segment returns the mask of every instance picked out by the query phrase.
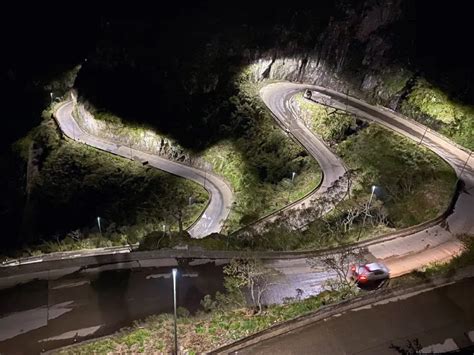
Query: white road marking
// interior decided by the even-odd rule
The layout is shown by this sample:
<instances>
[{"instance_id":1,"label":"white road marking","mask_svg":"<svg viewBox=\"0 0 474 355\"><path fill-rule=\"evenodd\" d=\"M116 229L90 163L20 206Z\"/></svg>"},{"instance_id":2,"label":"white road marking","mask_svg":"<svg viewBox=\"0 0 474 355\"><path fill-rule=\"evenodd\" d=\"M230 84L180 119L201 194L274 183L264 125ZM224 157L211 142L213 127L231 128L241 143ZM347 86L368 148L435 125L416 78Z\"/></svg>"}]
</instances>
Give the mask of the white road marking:
<instances>
[{"instance_id":1,"label":"white road marking","mask_svg":"<svg viewBox=\"0 0 474 355\"><path fill-rule=\"evenodd\" d=\"M63 340L70 339L78 337L82 337L86 336L91 335L101 328L104 325L97 325L99 326L94 326L86 328L78 329L69 331L56 336L40 340L39 341L39 342L43 342L59 340Z\"/></svg>"},{"instance_id":2,"label":"white road marking","mask_svg":"<svg viewBox=\"0 0 474 355\"><path fill-rule=\"evenodd\" d=\"M45 306L40 307L24 311L12 313L4 317L0 318L0 341L3 341L24 333L40 328L46 325L48 320L55 319L72 310L73 301L68 301L50 306L49 309Z\"/></svg>"},{"instance_id":3,"label":"white road marking","mask_svg":"<svg viewBox=\"0 0 474 355\"><path fill-rule=\"evenodd\" d=\"M459 348L452 338L449 338L444 341L444 343L433 344L423 348L418 352L424 354L445 353L459 350Z\"/></svg>"},{"instance_id":4,"label":"white road marking","mask_svg":"<svg viewBox=\"0 0 474 355\"><path fill-rule=\"evenodd\" d=\"M471 341L472 342L474 343L474 330L472 330L466 333L468 337Z\"/></svg>"},{"instance_id":5,"label":"white road marking","mask_svg":"<svg viewBox=\"0 0 474 355\"><path fill-rule=\"evenodd\" d=\"M59 285L51 288L51 289L55 290L59 289L68 288L78 287L86 284L90 284L90 281L88 280L84 280L82 281L74 282L72 283Z\"/></svg>"}]
</instances>

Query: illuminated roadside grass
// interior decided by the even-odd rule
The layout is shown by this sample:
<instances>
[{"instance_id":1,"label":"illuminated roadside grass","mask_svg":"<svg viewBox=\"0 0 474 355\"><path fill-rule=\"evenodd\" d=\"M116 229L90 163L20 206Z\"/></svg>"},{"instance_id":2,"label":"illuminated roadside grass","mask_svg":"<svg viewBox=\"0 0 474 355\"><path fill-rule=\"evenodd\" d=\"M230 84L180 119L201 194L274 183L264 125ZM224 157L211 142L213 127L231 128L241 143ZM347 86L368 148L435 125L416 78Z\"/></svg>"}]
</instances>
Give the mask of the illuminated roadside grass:
<instances>
[{"instance_id":1,"label":"illuminated roadside grass","mask_svg":"<svg viewBox=\"0 0 474 355\"><path fill-rule=\"evenodd\" d=\"M444 92L427 81L423 79L418 79L413 87L402 102L400 106L401 112L410 117L414 118L445 135L461 145L470 149L474 149L474 106L470 106L459 102L450 97Z\"/></svg>"},{"instance_id":2,"label":"illuminated roadside grass","mask_svg":"<svg viewBox=\"0 0 474 355\"><path fill-rule=\"evenodd\" d=\"M19 155L25 159L31 142L36 142L43 150L39 172L33 179L30 201L36 206L43 225L58 226L65 232L49 231L58 237L51 240L46 230L42 230L43 237L41 243L32 241L27 249L22 251L28 254L83 249L121 245L138 242L144 235L156 230L162 230L162 224L166 225L168 230L178 231L177 212L181 209L183 226L187 228L198 218L207 204L208 195L202 186L183 178L143 165L139 162L116 156L70 140L61 140L56 126L50 118L15 146ZM97 230L96 219L98 214L103 219L102 234ZM188 203L192 196L192 205Z\"/></svg>"},{"instance_id":3,"label":"illuminated roadside grass","mask_svg":"<svg viewBox=\"0 0 474 355\"><path fill-rule=\"evenodd\" d=\"M293 302L286 304L269 306L261 315L256 315L250 310L246 308L241 308L221 310L215 310L208 313L200 312L195 315L178 317L178 344L185 354L200 354L223 345L266 329L271 326L316 310L323 305L340 300L340 295L335 292L326 291L320 294L298 302ZM173 317L169 313L149 317L142 322L138 322L132 327L104 339L77 345L56 353L64 355L77 354L143 353L172 353L173 339Z\"/></svg>"},{"instance_id":4,"label":"illuminated roadside grass","mask_svg":"<svg viewBox=\"0 0 474 355\"><path fill-rule=\"evenodd\" d=\"M404 137L375 124L367 125L359 121L357 125L353 116L344 113L304 99L302 95L298 94L295 99L297 104L303 110L306 124L316 133L331 144L332 148L354 172L353 198L368 198L370 194L370 186L375 185L381 187L381 197L388 212L389 220L394 228L402 228L418 224L435 217L442 213L448 206L453 195L456 179L455 173L448 164L431 151L419 145Z\"/></svg>"},{"instance_id":5,"label":"illuminated roadside grass","mask_svg":"<svg viewBox=\"0 0 474 355\"><path fill-rule=\"evenodd\" d=\"M258 94L259 85L253 83L248 79L249 72L245 72L234 81L239 92L228 100L235 108L232 119L242 120L242 134L219 142L200 153L192 153L182 148L177 142L154 131L147 127L128 123L108 112L94 112L94 108L88 108L94 113L96 120L80 118L82 126L87 126L94 134L119 141L126 146L130 145L170 159L181 161L188 164L202 166L202 159L217 174L225 178L234 190L234 202L228 218L225 223L223 232L228 233L240 228L303 197L319 185L322 176L318 164L301 146L286 135L276 124L270 113L261 100Z\"/></svg>"},{"instance_id":6,"label":"illuminated roadside grass","mask_svg":"<svg viewBox=\"0 0 474 355\"><path fill-rule=\"evenodd\" d=\"M251 335L275 325L318 310L321 307L347 298L336 291L324 291L318 295L302 300L291 300L286 304L268 306L261 314L254 314L250 309L239 307L231 307L227 309L221 309L215 308L206 313L201 311L194 315L181 311L178 317L178 344L182 353L191 354L200 354ZM100 340L92 341L75 345L60 351L52 352L64 355L81 354L140 353L171 353L173 344L173 316L169 314L163 314L148 317L141 322L135 322L133 326ZM397 278L391 279L387 287L395 289L414 286L418 286L422 283L433 284L432 280L438 277L452 277L456 272L474 265L474 244L472 236L464 235L458 237L465 242L465 251L445 264L428 265L424 271L416 271ZM363 296L365 293L357 293Z\"/></svg>"},{"instance_id":7,"label":"illuminated roadside grass","mask_svg":"<svg viewBox=\"0 0 474 355\"><path fill-rule=\"evenodd\" d=\"M211 163L215 171L226 178L230 182L235 193L235 202L227 222L225 232L231 232L273 212L305 196L318 186L322 178L322 173L315 159L310 156L299 143L294 141L282 131L259 96L259 89L268 82L256 83L252 81L252 71L249 66L234 80L239 92L228 100L235 106L235 117L244 121L245 130L242 135L231 140L222 141L209 149L204 154L204 159ZM295 174L292 180L293 171Z\"/></svg>"}]
</instances>

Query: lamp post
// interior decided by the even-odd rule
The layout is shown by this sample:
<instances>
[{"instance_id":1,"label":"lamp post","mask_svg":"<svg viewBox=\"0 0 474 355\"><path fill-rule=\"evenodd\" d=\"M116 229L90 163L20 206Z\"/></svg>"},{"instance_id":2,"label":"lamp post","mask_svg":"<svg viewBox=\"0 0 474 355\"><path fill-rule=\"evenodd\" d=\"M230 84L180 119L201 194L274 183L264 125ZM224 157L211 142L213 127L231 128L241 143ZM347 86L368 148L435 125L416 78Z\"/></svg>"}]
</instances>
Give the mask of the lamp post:
<instances>
[{"instance_id":1,"label":"lamp post","mask_svg":"<svg viewBox=\"0 0 474 355\"><path fill-rule=\"evenodd\" d=\"M372 185L370 197L365 209L364 214L362 226L359 232L357 239L358 240L360 239L361 233L364 227L365 227L365 223L368 211L370 207L373 197L374 193L377 188L377 186L376 185Z\"/></svg>"},{"instance_id":2,"label":"lamp post","mask_svg":"<svg viewBox=\"0 0 474 355\"><path fill-rule=\"evenodd\" d=\"M97 222L100 234L102 235L101 225L100 221L100 217L98 215L97 220Z\"/></svg>"},{"instance_id":3,"label":"lamp post","mask_svg":"<svg viewBox=\"0 0 474 355\"><path fill-rule=\"evenodd\" d=\"M294 179L296 174L297 173L293 172L292 173L291 181L294 182Z\"/></svg>"},{"instance_id":4,"label":"lamp post","mask_svg":"<svg viewBox=\"0 0 474 355\"><path fill-rule=\"evenodd\" d=\"M53 102L53 92L50 92L51 105Z\"/></svg>"},{"instance_id":5,"label":"lamp post","mask_svg":"<svg viewBox=\"0 0 474 355\"><path fill-rule=\"evenodd\" d=\"M422 144L424 138L427 132L428 128L428 125L427 127L426 125L425 130L419 143L420 144Z\"/></svg>"},{"instance_id":6,"label":"lamp post","mask_svg":"<svg viewBox=\"0 0 474 355\"><path fill-rule=\"evenodd\" d=\"M177 321L176 292L176 281L177 269L173 267L172 271L173 283L173 292L174 312L174 354L178 355L178 351L177 332Z\"/></svg>"},{"instance_id":7,"label":"lamp post","mask_svg":"<svg viewBox=\"0 0 474 355\"><path fill-rule=\"evenodd\" d=\"M458 177L458 180L461 179L462 174L463 174L467 164L468 164L469 161L471 157L473 152L471 151L469 155L464 163L464 164Z\"/></svg>"}]
</instances>

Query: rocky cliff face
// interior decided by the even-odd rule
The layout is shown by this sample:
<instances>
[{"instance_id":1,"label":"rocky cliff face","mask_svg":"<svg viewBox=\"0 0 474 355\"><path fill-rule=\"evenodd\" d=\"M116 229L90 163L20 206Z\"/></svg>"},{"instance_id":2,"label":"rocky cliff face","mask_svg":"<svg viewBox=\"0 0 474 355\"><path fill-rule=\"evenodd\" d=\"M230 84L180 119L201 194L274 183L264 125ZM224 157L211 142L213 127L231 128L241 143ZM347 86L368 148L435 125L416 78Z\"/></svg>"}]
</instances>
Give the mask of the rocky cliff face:
<instances>
[{"instance_id":1,"label":"rocky cliff face","mask_svg":"<svg viewBox=\"0 0 474 355\"><path fill-rule=\"evenodd\" d=\"M259 57L251 67L252 73L255 80L269 79L278 80L286 80L321 85L367 98L374 102L379 102L394 108L404 89L409 80L415 74L404 68L403 57L398 63L393 59L398 57L394 51L393 35L390 31L395 29L397 23L403 21L402 0L394 0L385 2L373 1L364 1L364 5L360 11L347 4L341 3L342 15L337 18L331 17L327 26L319 36L314 38L311 48L305 49L296 47L292 48L291 43L285 48L274 48L255 55Z\"/></svg>"},{"instance_id":2,"label":"rocky cliff face","mask_svg":"<svg viewBox=\"0 0 474 355\"><path fill-rule=\"evenodd\" d=\"M160 156L164 158L200 168L211 169L210 165L198 156L186 150L174 141L166 137L161 136L150 130L141 127L137 128L131 127L118 120L111 122L96 119L93 114L86 109L83 104L79 103L75 105L74 116L82 130L90 134L116 143L121 145Z\"/></svg>"},{"instance_id":3,"label":"rocky cliff face","mask_svg":"<svg viewBox=\"0 0 474 355\"><path fill-rule=\"evenodd\" d=\"M446 12L460 17L462 10L458 8L441 6L422 0L365 0L356 2L347 0L322 0L312 4L301 2L278 7L261 3L247 8L241 3L224 4L210 0L211 6L185 8L172 19L151 18L127 21L114 19L104 22L102 36L98 41L96 50L81 71L78 80L79 91L99 107L104 107L127 119L148 123L188 148L202 150L221 140L240 135L244 127L233 127L236 120L232 98L239 90L235 81L244 70L256 82L264 79L293 81L323 85L398 110L405 99L420 76L437 85L441 84L451 95L462 96L462 100L474 94L469 75L473 76L472 66L464 56L453 56L452 49L464 48L453 44L458 35L458 43L463 43L453 23L441 28L440 24Z\"/></svg>"}]
</instances>

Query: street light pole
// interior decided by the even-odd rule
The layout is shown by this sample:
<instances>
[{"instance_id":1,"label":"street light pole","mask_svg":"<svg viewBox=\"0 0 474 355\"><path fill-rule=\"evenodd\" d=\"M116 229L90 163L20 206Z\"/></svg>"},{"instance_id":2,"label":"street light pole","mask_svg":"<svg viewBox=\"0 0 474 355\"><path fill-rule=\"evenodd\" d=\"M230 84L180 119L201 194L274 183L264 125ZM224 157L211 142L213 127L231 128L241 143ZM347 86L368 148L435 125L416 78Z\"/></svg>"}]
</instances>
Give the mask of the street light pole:
<instances>
[{"instance_id":1,"label":"street light pole","mask_svg":"<svg viewBox=\"0 0 474 355\"><path fill-rule=\"evenodd\" d=\"M292 172L292 176L291 180L293 183L296 173L294 172Z\"/></svg>"},{"instance_id":2,"label":"street light pole","mask_svg":"<svg viewBox=\"0 0 474 355\"><path fill-rule=\"evenodd\" d=\"M424 138L427 132L428 128L428 125L427 127L426 125L425 130L419 143L420 144L422 144Z\"/></svg>"},{"instance_id":3,"label":"street light pole","mask_svg":"<svg viewBox=\"0 0 474 355\"><path fill-rule=\"evenodd\" d=\"M178 353L177 331L177 320L176 293L176 281L177 269L173 267L172 271L173 281L173 291L174 311L174 353L177 355Z\"/></svg>"},{"instance_id":4,"label":"street light pole","mask_svg":"<svg viewBox=\"0 0 474 355\"><path fill-rule=\"evenodd\" d=\"M460 173L458 177L458 180L462 178L461 177L464 171L466 166L468 163L471 157L473 152L471 151L462 168Z\"/></svg>"},{"instance_id":5,"label":"street light pole","mask_svg":"<svg viewBox=\"0 0 474 355\"><path fill-rule=\"evenodd\" d=\"M98 215L97 220L98 226L100 234L102 235L102 233L100 221L100 217Z\"/></svg>"},{"instance_id":6,"label":"street light pole","mask_svg":"<svg viewBox=\"0 0 474 355\"><path fill-rule=\"evenodd\" d=\"M362 226L359 232L357 239L358 240L360 239L361 233L364 227L365 227L365 223L368 211L370 207L373 197L375 191L377 187L378 186L373 185L371 189L371 194L368 203L364 212L364 214Z\"/></svg>"},{"instance_id":7,"label":"street light pole","mask_svg":"<svg viewBox=\"0 0 474 355\"><path fill-rule=\"evenodd\" d=\"M51 104L53 103L53 92L50 92Z\"/></svg>"}]
</instances>

